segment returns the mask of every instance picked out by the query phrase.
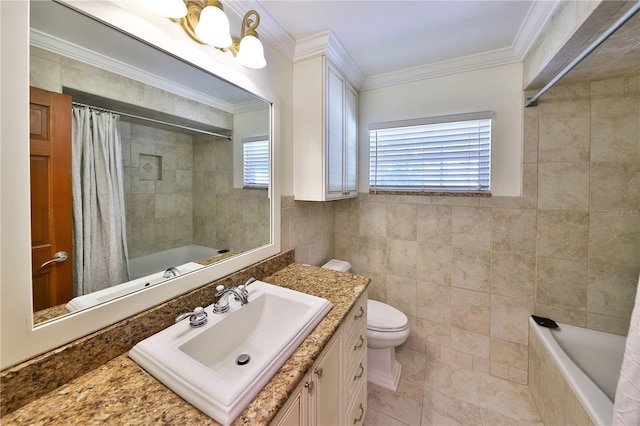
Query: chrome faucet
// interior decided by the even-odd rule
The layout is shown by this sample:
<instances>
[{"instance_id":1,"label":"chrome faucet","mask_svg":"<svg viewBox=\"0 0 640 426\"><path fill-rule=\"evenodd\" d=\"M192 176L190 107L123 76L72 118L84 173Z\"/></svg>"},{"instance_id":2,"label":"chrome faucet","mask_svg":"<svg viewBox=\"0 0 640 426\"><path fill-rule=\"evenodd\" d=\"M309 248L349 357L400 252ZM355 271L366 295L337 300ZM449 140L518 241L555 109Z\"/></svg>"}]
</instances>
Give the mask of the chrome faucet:
<instances>
[{"instance_id":1,"label":"chrome faucet","mask_svg":"<svg viewBox=\"0 0 640 426\"><path fill-rule=\"evenodd\" d=\"M163 278L167 278L176 277L180 275L180 274L179 270L175 267L169 267L164 273Z\"/></svg>"},{"instance_id":2,"label":"chrome faucet","mask_svg":"<svg viewBox=\"0 0 640 426\"><path fill-rule=\"evenodd\" d=\"M255 277L250 277L243 285L239 285L238 288L245 296L247 299L247 304L248 302L249 293L248 291L246 287L247 287L254 282L257 281ZM235 295L235 300L239 300L240 299L236 296Z\"/></svg>"},{"instance_id":3,"label":"chrome faucet","mask_svg":"<svg viewBox=\"0 0 640 426\"><path fill-rule=\"evenodd\" d=\"M245 289L241 289L237 287L233 286L226 288L222 285L218 285L216 288L216 292L215 297L218 298L213 307L213 313L218 314L227 312L229 309L229 305L228 298L230 294L233 294L240 303L242 305L249 303L248 296L248 291Z\"/></svg>"},{"instance_id":4,"label":"chrome faucet","mask_svg":"<svg viewBox=\"0 0 640 426\"><path fill-rule=\"evenodd\" d=\"M202 307L196 307L193 312L183 313L177 316L175 320L176 323L188 318L190 323L191 327L198 327L206 324L207 320L207 314Z\"/></svg>"}]
</instances>

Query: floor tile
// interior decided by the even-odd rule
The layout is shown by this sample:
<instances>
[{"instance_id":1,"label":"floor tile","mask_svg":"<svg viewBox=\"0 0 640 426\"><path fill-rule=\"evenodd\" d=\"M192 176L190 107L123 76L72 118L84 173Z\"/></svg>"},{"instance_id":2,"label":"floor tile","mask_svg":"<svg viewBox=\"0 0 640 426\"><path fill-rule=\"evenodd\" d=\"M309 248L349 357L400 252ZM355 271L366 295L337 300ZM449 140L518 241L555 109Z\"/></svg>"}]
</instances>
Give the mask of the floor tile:
<instances>
[{"instance_id":1,"label":"floor tile","mask_svg":"<svg viewBox=\"0 0 640 426\"><path fill-rule=\"evenodd\" d=\"M519 384L462 368L442 359L429 359L426 355L401 346L396 352L396 357L403 367L399 388L395 393L373 384L368 383L368 411L364 425L369 426L445 426L450 425L477 426L544 426L527 387Z\"/></svg>"},{"instance_id":2,"label":"floor tile","mask_svg":"<svg viewBox=\"0 0 640 426\"><path fill-rule=\"evenodd\" d=\"M367 412L364 423L364 426L408 426L407 424L400 421L384 414L377 410L369 408Z\"/></svg>"},{"instance_id":3,"label":"floor tile","mask_svg":"<svg viewBox=\"0 0 640 426\"><path fill-rule=\"evenodd\" d=\"M412 382L408 380L400 379L398 388L395 393L379 386L368 383L368 406L377 410L386 415L410 425L416 425L420 423L423 400L423 385Z\"/></svg>"}]
</instances>

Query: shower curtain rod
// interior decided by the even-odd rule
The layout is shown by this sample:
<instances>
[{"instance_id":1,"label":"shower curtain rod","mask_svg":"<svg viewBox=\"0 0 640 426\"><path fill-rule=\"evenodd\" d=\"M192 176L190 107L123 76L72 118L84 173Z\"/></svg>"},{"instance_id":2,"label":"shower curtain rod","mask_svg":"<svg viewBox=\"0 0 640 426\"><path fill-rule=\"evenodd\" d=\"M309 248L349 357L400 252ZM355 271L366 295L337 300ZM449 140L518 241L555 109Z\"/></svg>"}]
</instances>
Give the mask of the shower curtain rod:
<instances>
[{"instance_id":1,"label":"shower curtain rod","mask_svg":"<svg viewBox=\"0 0 640 426\"><path fill-rule=\"evenodd\" d=\"M640 1L639 1L633 6L622 16L606 31L591 44L577 57L568 65L533 97L525 99L525 107L537 106L537 100L567 74L618 29L640 10Z\"/></svg>"},{"instance_id":2,"label":"shower curtain rod","mask_svg":"<svg viewBox=\"0 0 640 426\"><path fill-rule=\"evenodd\" d=\"M72 104L77 106L86 107L99 111L112 113L131 118L137 119L154 123L173 127L181 129L195 132L232 140L231 136L208 131L178 124L136 115L132 114L91 105L73 101Z\"/></svg>"}]
</instances>

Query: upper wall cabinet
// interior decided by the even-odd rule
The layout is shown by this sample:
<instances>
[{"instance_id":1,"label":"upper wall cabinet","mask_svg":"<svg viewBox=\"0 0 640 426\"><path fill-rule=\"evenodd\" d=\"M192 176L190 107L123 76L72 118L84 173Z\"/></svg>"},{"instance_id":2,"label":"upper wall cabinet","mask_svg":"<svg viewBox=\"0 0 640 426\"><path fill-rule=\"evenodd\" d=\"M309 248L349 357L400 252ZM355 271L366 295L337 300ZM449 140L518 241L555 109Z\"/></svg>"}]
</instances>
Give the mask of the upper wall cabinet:
<instances>
[{"instance_id":1,"label":"upper wall cabinet","mask_svg":"<svg viewBox=\"0 0 640 426\"><path fill-rule=\"evenodd\" d=\"M320 55L294 63L294 94L293 130L294 140L294 195L296 200L323 201L357 197L357 94L342 74L324 55Z\"/></svg>"}]
</instances>

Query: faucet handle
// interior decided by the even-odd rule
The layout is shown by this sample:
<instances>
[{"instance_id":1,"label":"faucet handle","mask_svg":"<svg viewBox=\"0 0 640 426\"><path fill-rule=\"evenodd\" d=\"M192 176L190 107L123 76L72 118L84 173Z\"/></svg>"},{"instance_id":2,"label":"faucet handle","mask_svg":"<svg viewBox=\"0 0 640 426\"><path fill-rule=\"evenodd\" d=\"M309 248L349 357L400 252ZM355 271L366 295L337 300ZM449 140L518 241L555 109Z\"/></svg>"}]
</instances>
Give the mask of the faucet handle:
<instances>
[{"instance_id":1,"label":"faucet handle","mask_svg":"<svg viewBox=\"0 0 640 426\"><path fill-rule=\"evenodd\" d=\"M185 313L178 315L175 320L176 323L183 320L189 316L190 325L193 327L198 327L206 324L208 316L203 307L196 307L193 312Z\"/></svg>"},{"instance_id":2,"label":"faucet handle","mask_svg":"<svg viewBox=\"0 0 640 426\"><path fill-rule=\"evenodd\" d=\"M216 286L216 295L214 296L221 296L224 292L225 288L224 285L220 284L221 285Z\"/></svg>"}]
</instances>

